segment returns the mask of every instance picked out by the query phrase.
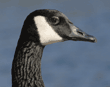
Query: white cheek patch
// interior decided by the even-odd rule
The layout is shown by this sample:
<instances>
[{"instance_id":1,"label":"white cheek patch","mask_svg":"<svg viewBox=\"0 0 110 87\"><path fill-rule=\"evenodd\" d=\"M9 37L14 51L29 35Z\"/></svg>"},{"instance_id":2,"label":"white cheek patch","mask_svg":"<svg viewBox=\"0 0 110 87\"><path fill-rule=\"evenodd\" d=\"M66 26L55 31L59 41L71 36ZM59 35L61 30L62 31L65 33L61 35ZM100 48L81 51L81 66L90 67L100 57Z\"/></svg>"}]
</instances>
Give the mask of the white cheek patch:
<instances>
[{"instance_id":1,"label":"white cheek patch","mask_svg":"<svg viewBox=\"0 0 110 87\"><path fill-rule=\"evenodd\" d=\"M42 45L46 45L58 42L61 42L62 41L62 37L59 36L52 28L48 23L45 18L44 16L36 16L34 19L36 25L38 29L38 33L40 38L40 41Z\"/></svg>"}]
</instances>

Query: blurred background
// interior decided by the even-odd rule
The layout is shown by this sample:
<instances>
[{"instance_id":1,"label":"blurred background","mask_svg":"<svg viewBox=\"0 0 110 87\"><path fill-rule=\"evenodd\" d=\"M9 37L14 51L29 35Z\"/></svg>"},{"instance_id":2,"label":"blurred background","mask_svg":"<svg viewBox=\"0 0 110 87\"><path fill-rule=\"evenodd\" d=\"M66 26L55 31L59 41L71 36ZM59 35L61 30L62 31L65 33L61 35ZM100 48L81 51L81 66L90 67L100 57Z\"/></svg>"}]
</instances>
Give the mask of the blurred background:
<instances>
[{"instance_id":1,"label":"blurred background","mask_svg":"<svg viewBox=\"0 0 110 87\"><path fill-rule=\"evenodd\" d=\"M84 42L76 41L69 41L52 44L45 47L42 59L42 74L45 86L46 87L110 87L110 0L38 0L0 0L0 87L10 87L12 86L11 81L11 72L12 62L15 50L17 43L21 30L23 23L27 15L31 12L38 9L56 9L62 12L78 27L89 34L94 35L97 39L97 43Z\"/></svg>"}]
</instances>

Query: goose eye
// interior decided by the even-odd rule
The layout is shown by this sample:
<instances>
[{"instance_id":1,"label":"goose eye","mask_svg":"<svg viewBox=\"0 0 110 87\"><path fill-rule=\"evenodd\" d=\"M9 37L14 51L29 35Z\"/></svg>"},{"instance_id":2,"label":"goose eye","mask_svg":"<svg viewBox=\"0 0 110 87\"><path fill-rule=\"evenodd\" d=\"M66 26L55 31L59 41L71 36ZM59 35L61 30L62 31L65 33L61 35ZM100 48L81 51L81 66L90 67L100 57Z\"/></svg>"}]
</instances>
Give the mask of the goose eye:
<instances>
[{"instance_id":1,"label":"goose eye","mask_svg":"<svg viewBox=\"0 0 110 87\"><path fill-rule=\"evenodd\" d=\"M56 25L57 24L59 23L59 17L53 16L51 19L52 24Z\"/></svg>"}]
</instances>

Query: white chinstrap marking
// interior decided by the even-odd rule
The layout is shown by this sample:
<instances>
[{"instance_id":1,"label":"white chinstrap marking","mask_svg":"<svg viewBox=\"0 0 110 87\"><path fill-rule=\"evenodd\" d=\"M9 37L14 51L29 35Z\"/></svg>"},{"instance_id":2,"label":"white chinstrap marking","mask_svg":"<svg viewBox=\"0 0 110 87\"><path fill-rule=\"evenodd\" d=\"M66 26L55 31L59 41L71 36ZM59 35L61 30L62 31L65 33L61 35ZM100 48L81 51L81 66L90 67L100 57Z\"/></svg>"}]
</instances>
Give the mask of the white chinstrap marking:
<instances>
[{"instance_id":1,"label":"white chinstrap marking","mask_svg":"<svg viewBox=\"0 0 110 87\"><path fill-rule=\"evenodd\" d=\"M46 45L58 42L62 42L62 37L59 36L48 23L45 18L44 16L36 16L34 19L37 29L38 27L38 32L40 39L40 41L42 45Z\"/></svg>"}]
</instances>

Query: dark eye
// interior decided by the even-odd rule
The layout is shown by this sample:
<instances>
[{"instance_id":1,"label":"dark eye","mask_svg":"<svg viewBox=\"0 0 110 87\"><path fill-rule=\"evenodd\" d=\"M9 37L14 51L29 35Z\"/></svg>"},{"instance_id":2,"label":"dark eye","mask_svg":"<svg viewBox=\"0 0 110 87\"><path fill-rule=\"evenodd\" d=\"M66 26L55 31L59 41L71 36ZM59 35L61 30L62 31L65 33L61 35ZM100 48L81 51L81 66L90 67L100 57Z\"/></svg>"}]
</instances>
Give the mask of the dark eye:
<instances>
[{"instance_id":1,"label":"dark eye","mask_svg":"<svg viewBox=\"0 0 110 87\"><path fill-rule=\"evenodd\" d=\"M52 24L57 25L59 22L59 17L55 16L54 15L51 19Z\"/></svg>"}]
</instances>

